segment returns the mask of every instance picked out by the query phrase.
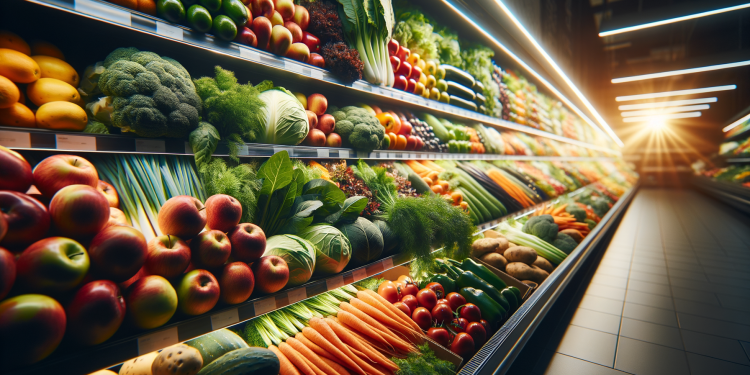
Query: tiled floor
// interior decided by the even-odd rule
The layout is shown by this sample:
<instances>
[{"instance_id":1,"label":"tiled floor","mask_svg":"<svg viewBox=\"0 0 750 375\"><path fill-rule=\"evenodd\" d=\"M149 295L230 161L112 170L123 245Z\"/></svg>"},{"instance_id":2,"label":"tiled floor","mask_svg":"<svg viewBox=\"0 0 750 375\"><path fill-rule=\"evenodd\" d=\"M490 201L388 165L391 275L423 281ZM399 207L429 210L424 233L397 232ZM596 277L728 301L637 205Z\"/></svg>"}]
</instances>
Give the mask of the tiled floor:
<instances>
[{"instance_id":1,"label":"tiled floor","mask_svg":"<svg viewBox=\"0 0 750 375\"><path fill-rule=\"evenodd\" d=\"M582 286L580 304L569 309L566 324L557 328L534 370L534 374L576 374L609 375L616 374L657 375L750 374L750 222L724 205L692 191L642 189L636 196L588 285Z\"/></svg>"}]
</instances>

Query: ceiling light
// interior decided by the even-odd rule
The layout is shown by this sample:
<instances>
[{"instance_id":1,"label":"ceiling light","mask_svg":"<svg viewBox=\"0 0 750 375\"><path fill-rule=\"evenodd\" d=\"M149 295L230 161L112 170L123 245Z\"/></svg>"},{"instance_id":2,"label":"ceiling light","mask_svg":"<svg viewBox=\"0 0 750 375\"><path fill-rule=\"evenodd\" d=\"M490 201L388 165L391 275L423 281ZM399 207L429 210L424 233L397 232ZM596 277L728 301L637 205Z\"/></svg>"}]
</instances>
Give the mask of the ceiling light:
<instances>
[{"instance_id":1,"label":"ceiling light","mask_svg":"<svg viewBox=\"0 0 750 375\"><path fill-rule=\"evenodd\" d=\"M660 78L672 76L689 74L710 71L732 68L750 65L750 60L737 62L700 67L656 73L653 73L635 76L617 78L610 80L613 84L637 81L643 80Z\"/></svg>"},{"instance_id":2,"label":"ceiling light","mask_svg":"<svg viewBox=\"0 0 750 375\"><path fill-rule=\"evenodd\" d=\"M626 27L608 31L600 32L598 36L602 37L648 28L674 23L713 15L742 9L750 7L750 3L749 3L739 5L703 12L668 19L646 23L639 25Z\"/></svg>"},{"instance_id":3,"label":"ceiling light","mask_svg":"<svg viewBox=\"0 0 750 375\"><path fill-rule=\"evenodd\" d=\"M623 119L624 122L647 122L657 120L675 119L684 118L693 118L701 116L701 112L688 112L686 113L679 113L663 115L654 116L632 117L628 117Z\"/></svg>"},{"instance_id":4,"label":"ceiling light","mask_svg":"<svg viewBox=\"0 0 750 375\"><path fill-rule=\"evenodd\" d=\"M618 109L622 111L633 110L656 108L662 108L675 106L688 105L700 104L717 102L717 97L712 97L710 98L691 99L685 100L668 101L660 102L644 103L640 104L624 105L619 106Z\"/></svg>"},{"instance_id":5,"label":"ceiling light","mask_svg":"<svg viewBox=\"0 0 750 375\"><path fill-rule=\"evenodd\" d=\"M723 127L723 132L727 132L736 127L749 120L750 118L750 114L749 114L745 116L736 121L729 125L724 128Z\"/></svg>"},{"instance_id":6,"label":"ceiling light","mask_svg":"<svg viewBox=\"0 0 750 375\"><path fill-rule=\"evenodd\" d=\"M726 85L724 86L720 86L703 88L683 90L664 92L654 93L635 95L616 97L616 101L620 102L627 101L647 99L676 96L688 95L712 92L732 90L736 89L738 87L735 85Z\"/></svg>"},{"instance_id":7,"label":"ceiling light","mask_svg":"<svg viewBox=\"0 0 750 375\"><path fill-rule=\"evenodd\" d=\"M599 124L620 147L623 147L623 143L583 94L549 55L524 27L521 23L505 5L501 0L494 0L497 4L505 13L522 33L526 36L529 41L542 55L563 80L583 103L586 107L594 116Z\"/></svg>"},{"instance_id":8,"label":"ceiling light","mask_svg":"<svg viewBox=\"0 0 750 375\"><path fill-rule=\"evenodd\" d=\"M665 114L672 113L685 112L705 110L709 109L709 104L703 104L701 105L671 107L660 109L643 110L623 112L621 113L622 117L629 117L644 116Z\"/></svg>"}]
</instances>

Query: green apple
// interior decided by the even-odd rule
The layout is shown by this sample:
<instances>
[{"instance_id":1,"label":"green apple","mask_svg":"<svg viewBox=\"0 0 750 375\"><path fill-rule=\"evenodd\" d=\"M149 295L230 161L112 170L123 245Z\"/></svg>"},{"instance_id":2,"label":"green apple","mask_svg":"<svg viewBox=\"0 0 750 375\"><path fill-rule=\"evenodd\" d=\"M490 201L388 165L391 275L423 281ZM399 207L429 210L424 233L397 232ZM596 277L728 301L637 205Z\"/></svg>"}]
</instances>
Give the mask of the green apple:
<instances>
[{"instance_id":1,"label":"green apple","mask_svg":"<svg viewBox=\"0 0 750 375\"><path fill-rule=\"evenodd\" d=\"M79 243L71 239L62 237L51 237L36 242L23 251L17 261L17 278L20 287L26 291L46 294L64 292L72 289L79 285L86 275L89 269L90 262L88 254L84 247Z\"/></svg>"}]
</instances>

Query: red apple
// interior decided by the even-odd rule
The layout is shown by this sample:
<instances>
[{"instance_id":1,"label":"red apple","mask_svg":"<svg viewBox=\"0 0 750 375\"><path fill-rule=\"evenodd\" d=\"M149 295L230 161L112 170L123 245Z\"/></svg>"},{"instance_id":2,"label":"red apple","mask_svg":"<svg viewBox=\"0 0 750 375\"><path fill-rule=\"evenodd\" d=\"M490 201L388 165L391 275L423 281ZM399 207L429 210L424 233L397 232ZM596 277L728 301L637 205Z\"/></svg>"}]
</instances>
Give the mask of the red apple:
<instances>
[{"instance_id":1,"label":"red apple","mask_svg":"<svg viewBox=\"0 0 750 375\"><path fill-rule=\"evenodd\" d=\"M89 270L90 262L88 254L82 245L71 239L60 237L51 237L39 241L26 248L16 262L18 283L26 291L44 294L62 292L70 290L77 286L84 278Z\"/></svg>"},{"instance_id":2,"label":"red apple","mask_svg":"<svg viewBox=\"0 0 750 375\"><path fill-rule=\"evenodd\" d=\"M112 185L104 181L100 180L98 183L97 188L107 199L109 203L110 207L119 208L119 197L117 192Z\"/></svg>"},{"instance_id":3,"label":"red apple","mask_svg":"<svg viewBox=\"0 0 750 375\"><path fill-rule=\"evenodd\" d=\"M163 277L156 275L149 275L140 278L127 288L126 295L126 299L127 315L137 328L146 329L150 329L158 327L165 324L173 316L177 309L178 303L178 299L177 294L171 284Z\"/></svg>"},{"instance_id":4,"label":"red apple","mask_svg":"<svg viewBox=\"0 0 750 375\"><path fill-rule=\"evenodd\" d=\"M411 79L413 79L418 82L419 81L422 74L422 69L418 66L413 66L412 69L411 73L409 77Z\"/></svg>"},{"instance_id":5,"label":"red apple","mask_svg":"<svg viewBox=\"0 0 750 375\"><path fill-rule=\"evenodd\" d=\"M291 32L292 36L292 42L294 43L298 43L303 41L303 32L300 26L295 23L296 22L290 21L285 21L284 23L284 27L285 27Z\"/></svg>"},{"instance_id":6,"label":"red apple","mask_svg":"<svg viewBox=\"0 0 750 375\"><path fill-rule=\"evenodd\" d=\"M205 203L207 220L207 228L211 229L215 229L226 233L236 226L240 222L242 215L242 204L235 198L225 194L215 194L207 199Z\"/></svg>"},{"instance_id":7,"label":"red apple","mask_svg":"<svg viewBox=\"0 0 750 375\"><path fill-rule=\"evenodd\" d=\"M407 138L406 150L412 150L416 149L417 143L416 137L409 135Z\"/></svg>"},{"instance_id":8,"label":"red apple","mask_svg":"<svg viewBox=\"0 0 750 375\"><path fill-rule=\"evenodd\" d=\"M98 174L94 166L87 160L79 156L71 155L57 154L46 158L34 167L33 172L34 184L44 196L51 197L59 190L66 186L77 184L87 185L96 188L99 181Z\"/></svg>"},{"instance_id":9,"label":"red apple","mask_svg":"<svg viewBox=\"0 0 750 375\"><path fill-rule=\"evenodd\" d=\"M50 216L46 208L37 200L22 193L11 191L0 191L0 216L2 216L7 224L7 232L0 242L0 246L4 247L12 251L21 251L27 246L42 238L47 232L50 226Z\"/></svg>"},{"instance_id":10,"label":"red apple","mask_svg":"<svg viewBox=\"0 0 750 375\"><path fill-rule=\"evenodd\" d=\"M126 281L118 284L121 290L125 291L126 290L136 281L146 276L151 275L144 269L146 268L141 268L138 273Z\"/></svg>"},{"instance_id":11,"label":"red apple","mask_svg":"<svg viewBox=\"0 0 750 375\"><path fill-rule=\"evenodd\" d=\"M316 115L321 116L326 112L328 104L327 99L323 94L314 93L308 97L308 109L314 112Z\"/></svg>"},{"instance_id":12,"label":"red apple","mask_svg":"<svg viewBox=\"0 0 750 375\"><path fill-rule=\"evenodd\" d=\"M313 129L317 128L318 122L318 116L313 112L309 110L306 110L307 117L308 119L309 129Z\"/></svg>"},{"instance_id":13,"label":"red apple","mask_svg":"<svg viewBox=\"0 0 750 375\"><path fill-rule=\"evenodd\" d=\"M317 147L321 147L325 146L326 136L324 132L319 129L311 129L308 134L304 142L307 145Z\"/></svg>"},{"instance_id":14,"label":"red apple","mask_svg":"<svg viewBox=\"0 0 750 375\"><path fill-rule=\"evenodd\" d=\"M396 56L400 48L399 42L395 39L391 39L388 43L387 45L387 49L389 54L389 56Z\"/></svg>"},{"instance_id":15,"label":"red apple","mask_svg":"<svg viewBox=\"0 0 750 375\"><path fill-rule=\"evenodd\" d=\"M396 56L391 56L389 57L392 67L392 71L394 72L398 72L401 64L401 60Z\"/></svg>"},{"instance_id":16,"label":"red apple","mask_svg":"<svg viewBox=\"0 0 750 375\"><path fill-rule=\"evenodd\" d=\"M407 60L411 54L410 50L407 48L403 46L400 46L398 53L396 54L402 62L402 63L407 61Z\"/></svg>"},{"instance_id":17,"label":"red apple","mask_svg":"<svg viewBox=\"0 0 750 375\"><path fill-rule=\"evenodd\" d=\"M124 319L126 311L125 301L118 287L114 282L107 280L98 280L87 283L80 288L66 308L67 326L66 332L77 342L84 345L96 345L108 340L117 331Z\"/></svg>"},{"instance_id":18,"label":"red apple","mask_svg":"<svg viewBox=\"0 0 750 375\"><path fill-rule=\"evenodd\" d=\"M341 147L342 143L342 140L339 134L335 133L330 133L327 137L326 142L326 146L329 147Z\"/></svg>"},{"instance_id":19,"label":"red apple","mask_svg":"<svg viewBox=\"0 0 750 375\"><path fill-rule=\"evenodd\" d=\"M175 236L167 235L163 235L154 238L149 241L147 245L147 255L144 263L143 270L148 274L158 275L167 278L173 278L183 273L191 262L191 251L189 245L184 241Z\"/></svg>"},{"instance_id":20,"label":"red apple","mask_svg":"<svg viewBox=\"0 0 750 375\"><path fill-rule=\"evenodd\" d=\"M286 21L294 18L295 14L295 3L291 0L274 0L274 9L281 14L282 18Z\"/></svg>"},{"instance_id":21,"label":"red apple","mask_svg":"<svg viewBox=\"0 0 750 375\"><path fill-rule=\"evenodd\" d=\"M254 276L259 280L255 288L262 293L268 294L277 292L285 287L289 279L290 275L289 269L287 263L280 257L271 255L262 257L252 264L251 268Z\"/></svg>"},{"instance_id":22,"label":"red apple","mask_svg":"<svg viewBox=\"0 0 750 375\"><path fill-rule=\"evenodd\" d=\"M274 13L270 18L270 20L272 24L272 26L278 26L276 25L283 26L284 22L284 20L280 13L278 11L274 11Z\"/></svg>"},{"instance_id":23,"label":"red apple","mask_svg":"<svg viewBox=\"0 0 750 375\"><path fill-rule=\"evenodd\" d=\"M300 43L293 43L287 52L285 57L293 59L304 63L308 62L310 55L309 49L306 44Z\"/></svg>"},{"instance_id":24,"label":"red apple","mask_svg":"<svg viewBox=\"0 0 750 375\"><path fill-rule=\"evenodd\" d=\"M4 344L3 349L0 353L0 361L4 366L30 364L41 360L53 352L62 340L65 332L66 322L66 316L63 307L55 300L47 296L36 294L26 294L17 296L0 302L0 336L5 340L12 340L12 344Z\"/></svg>"},{"instance_id":25,"label":"red apple","mask_svg":"<svg viewBox=\"0 0 750 375\"><path fill-rule=\"evenodd\" d=\"M129 226L130 224L125 215L122 211L117 208L110 207L110 216L106 226L121 225Z\"/></svg>"},{"instance_id":26,"label":"red apple","mask_svg":"<svg viewBox=\"0 0 750 375\"><path fill-rule=\"evenodd\" d=\"M186 240L194 237L203 230L206 225L207 217L205 207L201 201L196 198L189 196L184 195L173 197L166 201L159 212L157 219L159 228L163 234L173 235Z\"/></svg>"},{"instance_id":27,"label":"red apple","mask_svg":"<svg viewBox=\"0 0 750 375\"><path fill-rule=\"evenodd\" d=\"M394 84L393 88L400 90L404 90L406 89L407 81L404 75L397 75L395 78Z\"/></svg>"},{"instance_id":28,"label":"red apple","mask_svg":"<svg viewBox=\"0 0 750 375\"><path fill-rule=\"evenodd\" d=\"M277 55L283 56L287 53L291 46L292 42L292 35L290 31L281 25L275 25L272 30L269 45L269 51Z\"/></svg>"},{"instance_id":29,"label":"red apple","mask_svg":"<svg viewBox=\"0 0 750 375\"><path fill-rule=\"evenodd\" d=\"M325 114L320 117L317 128L322 131L326 135L331 134L335 128L335 118L329 114Z\"/></svg>"},{"instance_id":30,"label":"red apple","mask_svg":"<svg viewBox=\"0 0 750 375\"><path fill-rule=\"evenodd\" d=\"M308 10L304 7L300 5L295 5L295 12L293 18L294 22L298 24L302 29L303 31L307 30L309 25L310 17Z\"/></svg>"},{"instance_id":31,"label":"red apple","mask_svg":"<svg viewBox=\"0 0 750 375\"><path fill-rule=\"evenodd\" d=\"M258 43L258 39L256 35L250 28L246 27L241 27L238 31L237 35L234 41L241 44L247 45L253 47L257 47ZM252 21L248 21L249 25L253 26L252 25Z\"/></svg>"},{"instance_id":32,"label":"red apple","mask_svg":"<svg viewBox=\"0 0 750 375\"><path fill-rule=\"evenodd\" d=\"M272 0L251 0L250 5L251 3L251 13L255 16L263 16L269 19L273 15L274 9L274 5Z\"/></svg>"},{"instance_id":33,"label":"red apple","mask_svg":"<svg viewBox=\"0 0 750 375\"><path fill-rule=\"evenodd\" d=\"M0 240L1 242L7 232L8 228L8 224L7 221L3 215L0 215Z\"/></svg>"},{"instance_id":34,"label":"red apple","mask_svg":"<svg viewBox=\"0 0 750 375\"><path fill-rule=\"evenodd\" d=\"M86 185L69 185L59 190L51 200L49 213L56 230L61 235L77 239L89 238L103 229L109 221L110 213L110 208L108 199L93 187Z\"/></svg>"},{"instance_id":35,"label":"red apple","mask_svg":"<svg viewBox=\"0 0 750 375\"><path fill-rule=\"evenodd\" d=\"M189 315L200 315L212 309L218 301L220 296L220 290L219 283L214 276L209 271L201 269L196 269L185 274L177 285L176 288L178 299L178 306L180 311Z\"/></svg>"},{"instance_id":36,"label":"red apple","mask_svg":"<svg viewBox=\"0 0 750 375\"><path fill-rule=\"evenodd\" d=\"M15 257L12 253L5 249L0 247L0 301L4 299L10 291L14 283L16 276L16 266Z\"/></svg>"},{"instance_id":37,"label":"red apple","mask_svg":"<svg viewBox=\"0 0 750 375\"><path fill-rule=\"evenodd\" d=\"M148 245L142 233L136 229L128 226L108 226L96 235L89 246L89 255L92 266L92 274L99 278L120 282L128 280L138 272L144 264L148 251Z\"/></svg>"},{"instance_id":38,"label":"red apple","mask_svg":"<svg viewBox=\"0 0 750 375\"><path fill-rule=\"evenodd\" d=\"M265 250L266 244L266 238L265 234L261 228L254 224L248 223L242 223L233 228L228 234L232 249L232 256L234 260L249 263L254 261L261 257Z\"/></svg>"},{"instance_id":39,"label":"red apple","mask_svg":"<svg viewBox=\"0 0 750 375\"><path fill-rule=\"evenodd\" d=\"M302 37L301 42L307 45L311 52L315 52L316 53L320 51L320 39L314 35L306 31L302 33Z\"/></svg>"},{"instance_id":40,"label":"red apple","mask_svg":"<svg viewBox=\"0 0 750 375\"><path fill-rule=\"evenodd\" d=\"M402 121L401 123L401 127L398 132L397 135L410 135L412 132L412 125L407 121Z\"/></svg>"},{"instance_id":41,"label":"red apple","mask_svg":"<svg viewBox=\"0 0 750 375\"><path fill-rule=\"evenodd\" d=\"M308 63L314 66L321 68L325 68L325 61L323 57L320 54L316 53L311 53L310 56L310 60L309 58Z\"/></svg>"},{"instance_id":42,"label":"red apple","mask_svg":"<svg viewBox=\"0 0 750 375\"><path fill-rule=\"evenodd\" d=\"M268 48L273 25L269 19L263 16L254 18L252 25L252 30L255 34L257 38L257 47L266 51Z\"/></svg>"},{"instance_id":43,"label":"red apple","mask_svg":"<svg viewBox=\"0 0 750 375\"><path fill-rule=\"evenodd\" d=\"M249 265L243 262L234 262L225 265L221 272L219 279L220 293L220 298L222 302L229 304L237 304L246 301L252 293L254 288L255 282L253 273Z\"/></svg>"},{"instance_id":44,"label":"red apple","mask_svg":"<svg viewBox=\"0 0 750 375\"><path fill-rule=\"evenodd\" d=\"M31 168L28 162L18 153L0 145L0 190L9 190L21 192L26 192L33 182L33 176Z\"/></svg>"},{"instance_id":45,"label":"red apple","mask_svg":"<svg viewBox=\"0 0 750 375\"><path fill-rule=\"evenodd\" d=\"M191 241L190 246L192 257L192 263L198 267L207 268L215 268L224 265L231 255L232 247L228 237L224 232L217 230L209 230L201 233Z\"/></svg>"},{"instance_id":46,"label":"red apple","mask_svg":"<svg viewBox=\"0 0 750 375\"><path fill-rule=\"evenodd\" d=\"M401 59L401 63L399 69L394 73L397 75L401 75L407 78L408 81L412 71L412 65L406 61Z\"/></svg>"}]
</instances>

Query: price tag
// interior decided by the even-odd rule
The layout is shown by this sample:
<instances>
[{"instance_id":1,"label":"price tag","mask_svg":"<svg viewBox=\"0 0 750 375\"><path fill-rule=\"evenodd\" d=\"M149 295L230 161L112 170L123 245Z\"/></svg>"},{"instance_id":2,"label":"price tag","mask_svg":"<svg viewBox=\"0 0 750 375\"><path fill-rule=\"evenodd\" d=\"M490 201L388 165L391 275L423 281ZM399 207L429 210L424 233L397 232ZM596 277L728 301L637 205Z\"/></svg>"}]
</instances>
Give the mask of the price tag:
<instances>
[{"instance_id":1,"label":"price tag","mask_svg":"<svg viewBox=\"0 0 750 375\"><path fill-rule=\"evenodd\" d=\"M273 153L275 154L286 150L290 157L293 156L293 152L291 149L279 147L273 147Z\"/></svg>"},{"instance_id":2,"label":"price tag","mask_svg":"<svg viewBox=\"0 0 750 375\"><path fill-rule=\"evenodd\" d=\"M339 157L342 158L349 158L349 151L347 150L339 150Z\"/></svg>"},{"instance_id":3,"label":"price tag","mask_svg":"<svg viewBox=\"0 0 750 375\"><path fill-rule=\"evenodd\" d=\"M96 151L96 137L84 136L65 135L57 134L56 137L57 145L57 149L78 150L92 151Z\"/></svg>"},{"instance_id":4,"label":"price tag","mask_svg":"<svg viewBox=\"0 0 750 375\"><path fill-rule=\"evenodd\" d=\"M177 327L173 327L168 329L167 329L142 336L138 338L138 352L140 356L163 348L172 345L179 343Z\"/></svg>"},{"instance_id":5,"label":"price tag","mask_svg":"<svg viewBox=\"0 0 750 375\"><path fill-rule=\"evenodd\" d=\"M388 159L391 159L392 160L396 158L396 154L394 153L388 153L387 156L388 154Z\"/></svg>"},{"instance_id":6,"label":"price tag","mask_svg":"<svg viewBox=\"0 0 750 375\"><path fill-rule=\"evenodd\" d=\"M292 304L303 300L307 298L307 294L306 287L301 287L288 292L287 294L289 302L289 304Z\"/></svg>"},{"instance_id":7,"label":"price tag","mask_svg":"<svg viewBox=\"0 0 750 375\"><path fill-rule=\"evenodd\" d=\"M157 34L178 40L183 41L183 31L181 28L167 24L162 22L156 21L156 30Z\"/></svg>"},{"instance_id":8,"label":"price tag","mask_svg":"<svg viewBox=\"0 0 750 375\"><path fill-rule=\"evenodd\" d=\"M393 260L392 258L387 258L382 261L382 263L385 270L386 270L390 269L394 267Z\"/></svg>"},{"instance_id":9,"label":"price tag","mask_svg":"<svg viewBox=\"0 0 750 375\"><path fill-rule=\"evenodd\" d=\"M118 9L108 5L90 0L75 0L75 10L84 13L100 18L122 24L129 26L131 26L131 13L123 10Z\"/></svg>"},{"instance_id":10,"label":"price tag","mask_svg":"<svg viewBox=\"0 0 750 375\"><path fill-rule=\"evenodd\" d=\"M5 131L0 131L0 145L10 148L31 148L30 133L23 132Z\"/></svg>"},{"instance_id":11,"label":"price tag","mask_svg":"<svg viewBox=\"0 0 750 375\"><path fill-rule=\"evenodd\" d=\"M417 154L411 153L410 153L408 157L409 157L410 160L413 160L417 158Z\"/></svg>"},{"instance_id":12,"label":"price tag","mask_svg":"<svg viewBox=\"0 0 750 375\"><path fill-rule=\"evenodd\" d=\"M238 309L235 308L228 311L211 315L211 320L212 330L217 330L221 328L226 327L233 324L239 323L239 316Z\"/></svg>"},{"instance_id":13,"label":"price tag","mask_svg":"<svg viewBox=\"0 0 750 375\"><path fill-rule=\"evenodd\" d=\"M244 47L239 47L240 53L240 57L256 62L260 62L260 54L258 51L254 50Z\"/></svg>"},{"instance_id":14,"label":"price tag","mask_svg":"<svg viewBox=\"0 0 750 375\"><path fill-rule=\"evenodd\" d=\"M323 80L324 80L324 73L318 70L312 69L311 70L311 77L316 79Z\"/></svg>"},{"instance_id":15,"label":"price tag","mask_svg":"<svg viewBox=\"0 0 750 375\"><path fill-rule=\"evenodd\" d=\"M341 287L344 286L344 282L343 277L342 275L338 275L331 278L327 279L326 280L326 286L328 291L330 291Z\"/></svg>"},{"instance_id":16,"label":"price tag","mask_svg":"<svg viewBox=\"0 0 750 375\"><path fill-rule=\"evenodd\" d=\"M136 139L135 145L136 147L136 151L139 152L162 153L166 152L165 141L160 140Z\"/></svg>"},{"instance_id":17,"label":"price tag","mask_svg":"<svg viewBox=\"0 0 750 375\"><path fill-rule=\"evenodd\" d=\"M254 305L254 311L256 316L258 316L267 313L276 309L276 302L275 297L270 297L259 301L254 302L253 307Z\"/></svg>"},{"instance_id":18,"label":"price tag","mask_svg":"<svg viewBox=\"0 0 750 375\"><path fill-rule=\"evenodd\" d=\"M317 149L317 156L321 158L328 158L329 156L329 150L324 148L321 148Z\"/></svg>"},{"instance_id":19,"label":"price tag","mask_svg":"<svg viewBox=\"0 0 750 375\"><path fill-rule=\"evenodd\" d=\"M353 278L355 282L363 279L367 278L367 274L366 269L362 268L358 269L357 269L352 272Z\"/></svg>"},{"instance_id":20,"label":"price tag","mask_svg":"<svg viewBox=\"0 0 750 375\"><path fill-rule=\"evenodd\" d=\"M292 61L288 61L284 60L284 66L287 70L301 75L303 67L302 65Z\"/></svg>"},{"instance_id":21,"label":"price tag","mask_svg":"<svg viewBox=\"0 0 750 375\"><path fill-rule=\"evenodd\" d=\"M249 146L246 144L242 144L241 146L240 144L238 151L238 155L249 155Z\"/></svg>"}]
</instances>

